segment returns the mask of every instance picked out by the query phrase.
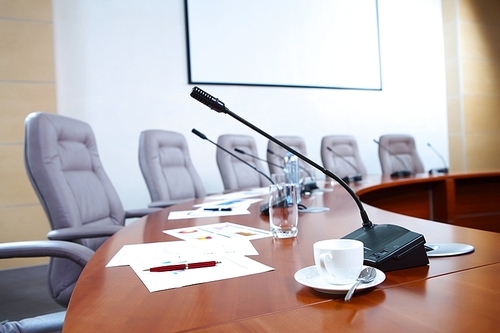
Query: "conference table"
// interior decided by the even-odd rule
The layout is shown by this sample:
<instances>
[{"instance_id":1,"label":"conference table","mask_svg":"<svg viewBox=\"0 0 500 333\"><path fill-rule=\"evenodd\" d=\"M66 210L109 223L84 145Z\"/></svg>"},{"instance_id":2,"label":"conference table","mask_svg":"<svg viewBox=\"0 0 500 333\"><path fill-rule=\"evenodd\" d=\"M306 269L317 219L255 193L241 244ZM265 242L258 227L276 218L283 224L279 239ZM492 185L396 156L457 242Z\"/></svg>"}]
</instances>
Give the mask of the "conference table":
<instances>
[{"instance_id":1,"label":"conference table","mask_svg":"<svg viewBox=\"0 0 500 333\"><path fill-rule=\"evenodd\" d=\"M192 200L158 211L133 222L111 237L98 249L83 271L75 287L67 312L63 332L257 332L329 332L333 331L382 332L400 331L413 332L444 332L495 331L500 324L500 292L496 285L500 282L500 233L455 225L407 215L386 209L404 210L413 205L389 204L376 195L377 191L389 196L388 189L393 188L398 194L407 185L407 192L425 183L427 190L427 200L437 205L436 197L443 189L441 182L446 185L448 199L440 203L446 204L453 197L448 186L457 179L498 179L500 173L429 176L423 175L394 181L386 176L367 176L362 182L350 185L364 202L364 206L372 222L376 224L396 224L423 235L428 243L465 243L475 246L475 252L458 256L430 257L428 265L385 272L385 280L377 286L355 293L350 302L345 302L342 295L321 293L294 280L295 272L314 264L312 245L315 241L342 237L362 226L358 206L344 188L335 183L325 183L324 189L303 198L303 204L309 207L328 207L329 211L299 214L299 233L295 239L262 238L250 241L260 255L251 258L275 269L268 272L154 292L149 292L130 266L104 267L124 245L173 241L179 240L167 234L163 230L229 222L269 231L268 217L260 214L259 207L263 201L252 204L247 215L168 220L169 212L193 209L193 205L205 202L210 198ZM488 185L486 191L491 190L489 200L499 205L499 192ZM441 210L433 206L425 212ZM395 203L400 196L394 195Z\"/></svg>"}]
</instances>

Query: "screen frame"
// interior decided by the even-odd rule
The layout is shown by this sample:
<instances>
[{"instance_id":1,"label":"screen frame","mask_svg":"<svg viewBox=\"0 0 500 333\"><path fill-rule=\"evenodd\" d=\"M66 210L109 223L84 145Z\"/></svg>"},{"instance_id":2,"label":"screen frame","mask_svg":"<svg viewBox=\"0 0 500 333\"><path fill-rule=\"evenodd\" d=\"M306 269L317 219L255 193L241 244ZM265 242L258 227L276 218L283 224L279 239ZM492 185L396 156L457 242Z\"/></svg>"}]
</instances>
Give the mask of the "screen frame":
<instances>
[{"instance_id":1,"label":"screen frame","mask_svg":"<svg viewBox=\"0 0 500 333\"><path fill-rule=\"evenodd\" d=\"M193 38L189 38L193 32L190 31L189 16L189 12L188 8L190 0L184 0L185 28L187 62L187 68L188 84L211 85L236 86L249 86L272 87L304 88L321 89L357 90L378 91L382 91L382 72L380 38L380 30L378 0L373 0L375 3L376 37L378 64L378 87L361 87L338 85L304 84L272 83L246 82L242 79L241 82L226 82L214 80L199 80L193 79L193 71L194 67L192 61L192 55L193 49L191 45Z\"/></svg>"}]
</instances>

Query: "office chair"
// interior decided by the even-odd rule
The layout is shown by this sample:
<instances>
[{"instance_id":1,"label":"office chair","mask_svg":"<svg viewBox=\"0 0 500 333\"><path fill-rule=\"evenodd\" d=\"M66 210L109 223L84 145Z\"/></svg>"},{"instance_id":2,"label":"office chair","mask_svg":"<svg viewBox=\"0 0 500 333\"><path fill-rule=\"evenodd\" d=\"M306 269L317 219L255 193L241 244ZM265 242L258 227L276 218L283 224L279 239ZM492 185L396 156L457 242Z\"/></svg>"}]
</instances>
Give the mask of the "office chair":
<instances>
[{"instance_id":1,"label":"office chair","mask_svg":"<svg viewBox=\"0 0 500 333\"><path fill-rule=\"evenodd\" d=\"M82 269L90 259L94 253L91 249L75 243L63 241L47 241L25 241L5 243L0 244L0 259L28 257L52 257L63 258L70 261ZM65 311L59 311L59 312L42 315L17 321L5 321L0 323L0 332L39 333L61 331L64 323ZM0 318L1 321L6 318Z\"/></svg>"},{"instance_id":2,"label":"office chair","mask_svg":"<svg viewBox=\"0 0 500 333\"><path fill-rule=\"evenodd\" d=\"M411 173L424 173L425 171L423 164L416 149L414 138L412 136L404 134L388 134L380 136L378 150L382 173L391 175L405 170Z\"/></svg>"},{"instance_id":3,"label":"office chair","mask_svg":"<svg viewBox=\"0 0 500 333\"><path fill-rule=\"evenodd\" d=\"M234 190L248 188L255 188L264 187L270 185L269 180L244 163L220 149L216 150L216 160L223 182L225 190ZM237 148L245 152L254 156L258 156L255 141L251 136L226 134L219 136L217 144L232 152ZM261 171L264 172L260 161L246 154L242 154L238 156Z\"/></svg>"},{"instance_id":4,"label":"office chair","mask_svg":"<svg viewBox=\"0 0 500 333\"><path fill-rule=\"evenodd\" d=\"M70 241L78 243L95 250L111 235L122 228L127 217L139 217L155 211L155 209L143 209L125 212L117 193L101 164L93 131L88 123L58 115L38 112L28 115L25 121L25 144L24 155L27 174L51 225L51 231L47 234L48 239ZM74 285L82 270L80 266L64 258L51 258L49 265L49 279L51 295L61 306L67 306Z\"/></svg>"},{"instance_id":5,"label":"office chair","mask_svg":"<svg viewBox=\"0 0 500 333\"><path fill-rule=\"evenodd\" d=\"M139 161L140 167L151 197L152 203L148 206L153 207L166 207L180 202L185 200L203 197L206 195L205 189L202 182L191 161L187 144L185 138L182 134L174 132L161 130L147 130L140 133L139 152Z\"/></svg>"},{"instance_id":6,"label":"office chair","mask_svg":"<svg viewBox=\"0 0 500 333\"><path fill-rule=\"evenodd\" d=\"M267 158L269 170L271 175L276 174L284 174L283 168L284 166L284 158L288 152L284 148L269 140L267 148ZM300 153L307 156L307 151L306 147L305 142L302 137L296 136L276 136L277 139L282 142L294 149ZM314 178L314 169L309 165L299 159L300 172L303 177L308 176Z\"/></svg>"},{"instance_id":7,"label":"office chair","mask_svg":"<svg viewBox=\"0 0 500 333\"><path fill-rule=\"evenodd\" d=\"M322 138L321 145L321 157L323 166L333 172L341 178L349 180L357 175L362 177L366 175L366 169L360 156L356 139L352 136L348 135L330 135Z\"/></svg>"}]
</instances>

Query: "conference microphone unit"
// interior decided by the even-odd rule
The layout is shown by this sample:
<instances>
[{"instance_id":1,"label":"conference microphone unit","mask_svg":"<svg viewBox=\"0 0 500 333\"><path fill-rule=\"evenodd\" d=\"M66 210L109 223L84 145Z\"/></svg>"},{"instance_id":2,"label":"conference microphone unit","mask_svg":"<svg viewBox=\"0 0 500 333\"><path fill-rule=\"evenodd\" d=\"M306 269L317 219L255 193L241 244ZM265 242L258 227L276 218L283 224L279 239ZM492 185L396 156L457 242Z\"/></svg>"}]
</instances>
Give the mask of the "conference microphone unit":
<instances>
[{"instance_id":1,"label":"conference microphone unit","mask_svg":"<svg viewBox=\"0 0 500 333\"><path fill-rule=\"evenodd\" d=\"M269 203L263 203L259 208L261 214L264 215L269 216ZM241 154L244 154L261 161L267 162L267 161L244 151L238 148L234 148L235 151ZM307 209L307 207L301 204L298 204L299 211L300 210ZM276 205L277 207L281 205L282 204L284 204L285 200L283 199L284 200L279 200ZM283 168L283 167L273 163L269 162L271 164L278 167ZM276 184L273 181L272 184Z\"/></svg>"},{"instance_id":2,"label":"conference microphone unit","mask_svg":"<svg viewBox=\"0 0 500 333\"><path fill-rule=\"evenodd\" d=\"M374 142L385 150L388 151L390 155L394 156L402 165L405 169L401 170L398 170L390 174L391 178L400 178L412 176L413 174L408 168L403 160L396 154L392 152L389 148L384 145L383 145L378 141L374 139Z\"/></svg>"},{"instance_id":3,"label":"conference microphone unit","mask_svg":"<svg viewBox=\"0 0 500 333\"><path fill-rule=\"evenodd\" d=\"M346 183L353 182L357 182L362 180L362 176L357 167L346 158L329 147L327 145L326 149L330 151L333 155L337 156L340 158L349 165L356 171L356 175L348 175L342 178Z\"/></svg>"},{"instance_id":4,"label":"conference microphone unit","mask_svg":"<svg viewBox=\"0 0 500 333\"><path fill-rule=\"evenodd\" d=\"M253 165L244 160L231 152L223 147L207 138L204 134L193 128L191 133L193 133L199 137L204 140L206 140L216 146L217 148L222 150L246 165L253 169L261 175L263 176L270 181L271 184L275 184L270 177L260 170Z\"/></svg>"},{"instance_id":5,"label":"conference microphone unit","mask_svg":"<svg viewBox=\"0 0 500 333\"><path fill-rule=\"evenodd\" d=\"M305 193L310 193L314 190L318 189L320 187L318 187L314 178L308 169L299 165L299 169L300 169L307 173L308 177L308 181L304 182L302 191ZM279 157L283 159L284 161L284 156L277 154L271 150L267 148L267 152L271 154ZM285 167L280 167L283 168Z\"/></svg>"},{"instance_id":6,"label":"conference microphone unit","mask_svg":"<svg viewBox=\"0 0 500 333\"><path fill-rule=\"evenodd\" d=\"M208 141L217 147L217 148L222 150L234 157L263 176L271 182L274 186L275 184L271 178L253 165L242 159L216 143L207 138L204 134L193 128L191 133L193 133L202 139ZM259 208L261 214L265 215L269 215L269 203L264 203ZM286 202L286 197L276 203L276 207L284 206ZM302 205L299 205L299 209L306 209L306 207ZM236 149L240 150L237 147Z\"/></svg>"},{"instance_id":7,"label":"conference microphone unit","mask_svg":"<svg viewBox=\"0 0 500 333\"><path fill-rule=\"evenodd\" d=\"M350 195L358 207L362 221L362 227L343 237L343 238L360 240L364 245L364 264L377 268L383 271L388 271L406 268L426 265L429 263L425 247L425 239L423 235L409 230L397 225L387 224L375 224L371 222L360 200L352 189L339 177L335 174L269 134L237 115L227 108L223 102L205 92L198 87L194 87L191 92L190 96L217 112L227 114L301 159L305 162L321 172L325 175L337 181Z\"/></svg>"},{"instance_id":8,"label":"conference microphone unit","mask_svg":"<svg viewBox=\"0 0 500 333\"><path fill-rule=\"evenodd\" d=\"M437 173L439 174L440 173L447 174L449 171L447 164L445 160L441 154L429 143L427 143L427 144L436 155L442 160L443 164L443 168L432 169L428 171L430 175Z\"/></svg>"},{"instance_id":9,"label":"conference microphone unit","mask_svg":"<svg viewBox=\"0 0 500 333\"><path fill-rule=\"evenodd\" d=\"M271 162L259 157L244 151L238 148L234 148L235 151L241 154L250 156L251 157L256 159L274 166L279 168L281 169L285 168L284 167L275 163Z\"/></svg>"}]
</instances>

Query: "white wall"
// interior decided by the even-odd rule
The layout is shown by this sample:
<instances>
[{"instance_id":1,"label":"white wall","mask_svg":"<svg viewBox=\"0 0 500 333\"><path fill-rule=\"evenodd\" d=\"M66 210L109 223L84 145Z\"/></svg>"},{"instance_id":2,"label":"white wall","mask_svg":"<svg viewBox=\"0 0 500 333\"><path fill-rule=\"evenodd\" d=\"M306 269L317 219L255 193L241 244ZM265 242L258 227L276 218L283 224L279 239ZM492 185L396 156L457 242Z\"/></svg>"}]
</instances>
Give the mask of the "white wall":
<instances>
[{"instance_id":1,"label":"white wall","mask_svg":"<svg viewBox=\"0 0 500 333\"><path fill-rule=\"evenodd\" d=\"M144 207L150 200L138 163L138 141L141 130L157 128L177 131L186 135L192 159L209 193L224 189L215 160L215 147L190 133L194 127L215 141L220 134L234 133L249 134L256 139L260 155L264 158L267 141L229 116L213 112L189 96L192 86L187 84L187 66L183 0L53 0L58 113L87 121L95 132L102 161L126 208ZM319 149L321 137L331 134L351 134L357 138L362 157L370 174L381 174L376 145L372 140L386 133L406 133L414 135L426 169L441 166L441 161L425 144L429 142L448 159L448 148L441 0L379 0L379 12L383 91L373 91L227 86L199 86L222 100L230 110L274 135L301 135L306 141L309 157L321 164Z\"/></svg>"}]
</instances>

